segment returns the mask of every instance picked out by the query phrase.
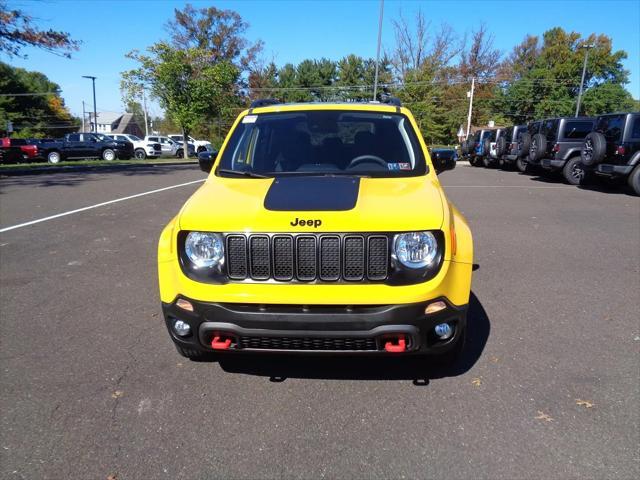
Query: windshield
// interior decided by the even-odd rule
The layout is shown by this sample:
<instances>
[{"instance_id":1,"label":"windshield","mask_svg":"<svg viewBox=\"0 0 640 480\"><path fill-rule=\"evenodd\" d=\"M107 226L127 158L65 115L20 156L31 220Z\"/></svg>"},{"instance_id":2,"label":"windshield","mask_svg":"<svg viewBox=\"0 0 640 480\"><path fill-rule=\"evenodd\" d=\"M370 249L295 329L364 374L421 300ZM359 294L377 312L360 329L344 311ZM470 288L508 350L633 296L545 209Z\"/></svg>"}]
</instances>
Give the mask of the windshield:
<instances>
[{"instance_id":1,"label":"windshield","mask_svg":"<svg viewBox=\"0 0 640 480\"><path fill-rule=\"evenodd\" d=\"M299 111L245 116L235 129L225 149L217 173L224 175L224 171L245 172L268 176L299 175L353 175L387 177L424 175L427 171L426 163L415 133L405 115L354 111Z\"/></svg>"}]
</instances>

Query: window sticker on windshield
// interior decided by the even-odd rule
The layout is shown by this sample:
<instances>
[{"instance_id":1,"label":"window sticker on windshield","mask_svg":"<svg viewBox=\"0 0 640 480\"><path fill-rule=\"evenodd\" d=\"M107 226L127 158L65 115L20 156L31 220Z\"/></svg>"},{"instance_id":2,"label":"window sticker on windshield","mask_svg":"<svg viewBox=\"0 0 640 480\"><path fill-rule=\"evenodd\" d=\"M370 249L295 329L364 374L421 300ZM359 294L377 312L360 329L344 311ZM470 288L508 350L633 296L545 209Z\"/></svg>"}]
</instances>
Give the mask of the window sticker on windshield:
<instances>
[{"instance_id":1,"label":"window sticker on windshield","mask_svg":"<svg viewBox=\"0 0 640 480\"><path fill-rule=\"evenodd\" d=\"M411 165L410 163L388 163L388 169L391 171L412 170Z\"/></svg>"},{"instance_id":2,"label":"window sticker on windshield","mask_svg":"<svg viewBox=\"0 0 640 480\"><path fill-rule=\"evenodd\" d=\"M257 119L257 115L247 115L243 118L242 123L255 123L255 122Z\"/></svg>"}]
</instances>

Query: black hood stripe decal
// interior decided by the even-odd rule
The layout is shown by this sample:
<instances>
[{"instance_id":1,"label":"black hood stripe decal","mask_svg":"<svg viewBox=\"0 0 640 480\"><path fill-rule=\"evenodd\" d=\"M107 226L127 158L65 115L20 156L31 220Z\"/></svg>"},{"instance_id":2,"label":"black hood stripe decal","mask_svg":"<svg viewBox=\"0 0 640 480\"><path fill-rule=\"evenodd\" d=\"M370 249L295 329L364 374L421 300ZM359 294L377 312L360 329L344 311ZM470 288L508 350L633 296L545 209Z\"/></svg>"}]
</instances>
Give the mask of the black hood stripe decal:
<instances>
[{"instance_id":1,"label":"black hood stripe decal","mask_svg":"<svg viewBox=\"0 0 640 480\"><path fill-rule=\"evenodd\" d=\"M265 209L273 211L345 211L355 208L359 193L360 177L324 177L302 176L300 177L283 177L275 179L267 192L264 203Z\"/></svg>"}]
</instances>

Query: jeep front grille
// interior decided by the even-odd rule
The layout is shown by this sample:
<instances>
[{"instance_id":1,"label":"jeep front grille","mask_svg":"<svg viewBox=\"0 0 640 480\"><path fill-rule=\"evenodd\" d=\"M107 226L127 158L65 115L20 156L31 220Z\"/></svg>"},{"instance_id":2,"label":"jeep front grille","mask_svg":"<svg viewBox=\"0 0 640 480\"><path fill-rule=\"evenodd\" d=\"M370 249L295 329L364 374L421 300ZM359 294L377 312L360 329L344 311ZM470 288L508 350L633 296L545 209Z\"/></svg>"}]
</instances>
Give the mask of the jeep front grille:
<instances>
[{"instance_id":1,"label":"jeep front grille","mask_svg":"<svg viewBox=\"0 0 640 480\"><path fill-rule=\"evenodd\" d=\"M389 268L389 236L382 234L256 234L252 235L230 234L226 236L226 256L227 274L230 280L242 281L247 280L261 281L274 280L280 282L334 282L383 281L387 279Z\"/></svg>"}]
</instances>

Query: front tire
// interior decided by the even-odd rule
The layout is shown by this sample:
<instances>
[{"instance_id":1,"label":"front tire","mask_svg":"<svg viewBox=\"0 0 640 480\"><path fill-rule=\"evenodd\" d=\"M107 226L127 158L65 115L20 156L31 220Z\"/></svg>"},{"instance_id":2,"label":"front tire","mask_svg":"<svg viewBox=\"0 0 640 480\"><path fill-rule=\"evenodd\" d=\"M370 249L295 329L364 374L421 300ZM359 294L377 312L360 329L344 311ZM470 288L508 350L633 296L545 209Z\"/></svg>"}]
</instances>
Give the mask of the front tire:
<instances>
[{"instance_id":1,"label":"front tire","mask_svg":"<svg viewBox=\"0 0 640 480\"><path fill-rule=\"evenodd\" d=\"M147 157L146 152L143 150L145 149L136 149L134 153L135 158L139 160L145 160Z\"/></svg>"},{"instance_id":2,"label":"front tire","mask_svg":"<svg viewBox=\"0 0 640 480\"><path fill-rule=\"evenodd\" d=\"M585 169L580 157L576 156L569 159L565 164L562 171L564 179L570 184L577 186L582 185L585 183L587 176L587 172Z\"/></svg>"},{"instance_id":3,"label":"front tire","mask_svg":"<svg viewBox=\"0 0 640 480\"><path fill-rule=\"evenodd\" d=\"M519 157L516 161L516 166L518 170L522 173L528 173L529 171L529 166L527 162L526 162L524 158Z\"/></svg>"},{"instance_id":4,"label":"front tire","mask_svg":"<svg viewBox=\"0 0 640 480\"><path fill-rule=\"evenodd\" d=\"M59 164L62 159L61 155L60 153L56 151L52 151L47 154L47 162L51 164Z\"/></svg>"},{"instance_id":5,"label":"front tire","mask_svg":"<svg viewBox=\"0 0 640 480\"><path fill-rule=\"evenodd\" d=\"M629 185L637 196L640 196L640 164L636 165L634 169L628 178L628 183Z\"/></svg>"},{"instance_id":6,"label":"front tire","mask_svg":"<svg viewBox=\"0 0 640 480\"><path fill-rule=\"evenodd\" d=\"M112 161L116 159L116 154L114 150L110 149L105 149L102 153L102 159L106 161Z\"/></svg>"}]
</instances>

